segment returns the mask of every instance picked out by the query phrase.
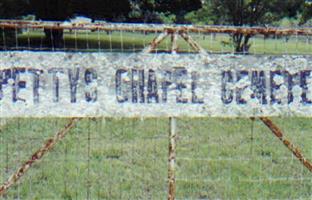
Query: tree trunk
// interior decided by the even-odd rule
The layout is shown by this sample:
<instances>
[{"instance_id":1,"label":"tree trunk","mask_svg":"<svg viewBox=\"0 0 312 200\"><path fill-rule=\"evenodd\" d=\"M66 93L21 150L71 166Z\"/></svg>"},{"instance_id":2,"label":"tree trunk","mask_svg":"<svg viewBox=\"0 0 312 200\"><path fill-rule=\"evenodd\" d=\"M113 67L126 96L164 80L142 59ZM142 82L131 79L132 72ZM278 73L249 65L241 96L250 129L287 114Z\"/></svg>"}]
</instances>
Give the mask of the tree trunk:
<instances>
[{"instance_id":1,"label":"tree trunk","mask_svg":"<svg viewBox=\"0 0 312 200\"><path fill-rule=\"evenodd\" d=\"M0 44L1 48L0 49L3 50L7 50L5 49L15 47L19 44L16 44L16 34L17 34L15 30L9 29L3 30L5 29L1 29L0 34Z\"/></svg>"},{"instance_id":2,"label":"tree trunk","mask_svg":"<svg viewBox=\"0 0 312 200\"><path fill-rule=\"evenodd\" d=\"M249 40L251 37L251 35L244 35L240 33L239 33L232 35L233 43L233 44L235 48L235 53L242 54L247 54L249 53L249 49L251 45L250 43L249 45Z\"/></svg>"},{"instance_id":3,"label":"tree trunk","mask_svg":"<svg viewBox=\"0 0 312 200\"><path fill-rule=\"evenodd\" d=\"M63 30L55 29L44 29L45 34L46 44L48 47L55 48L61 48L63 44Z\"/></svg>"}]
</instances>

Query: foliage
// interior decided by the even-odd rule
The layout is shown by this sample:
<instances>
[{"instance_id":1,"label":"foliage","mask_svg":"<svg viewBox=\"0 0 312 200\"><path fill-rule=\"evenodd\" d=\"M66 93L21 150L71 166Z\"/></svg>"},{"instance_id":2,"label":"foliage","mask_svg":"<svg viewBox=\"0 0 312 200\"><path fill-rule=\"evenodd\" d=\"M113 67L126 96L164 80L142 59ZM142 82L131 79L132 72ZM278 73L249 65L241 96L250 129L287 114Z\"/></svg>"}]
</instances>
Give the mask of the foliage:
<instances>
[{"instance_id":1,"label":"foliage","mask_svg":"<svg viewBox=\"0 0 312 200\"><path fill-rule=\"evenodd\" d=\"M179 23L185 23L185 15L190 12L201 8L202 4L200 0L146 0L138 1L140 0L135 0L131 2L132 10L130 14L130 21L143 22L154 22L174 23L172 22Z\"/></svg>"},{"instance_id":2,"label":"foliage","mask_svg":"<svg viewBox=\"0 0 312 200\"><path fill-rule=\"evenodd\" d=\"M177 18L176 19L176 15L168 13L159 13L159 17L163 23L167 24L171 24L175 22Z\"/></svg>"},{"instance_id":3,"label":"foliage","mask_svg":"<svg viewBox=\"0 0 312 200\"><path fill-rule=\"evenodd\" d=\"M312 18L307 21L306 22L304 25L305 26L312 27Z\"/></svg>"},{"instance_id":4,"label":"foliage","mask_svg":"<svg viewBox=\"0 0 312 200\"><path fill-rule=\"evenodd\" d=\"M300 23L300 19L298 17L294 18L285 17L283 18L277 22L272 24L276 26L291 28L289 27L295 27L299 25Z\"/></svg>"},{"instance_id":5,"label":"foliage","mask_svg":"<svg viewBox=\"0 0 312 200\"><path fill-rule=\"evenodd\" d=\"M27 0L0 0L0 19L12 19L19 18L19 17L27 12L28 5L26 1ZM6 37L6 45L8 45L14 41L15 37L15 31L13 30L5 30L1 29L0 32L0 36L5 35Z\"/></svg>"},{"instance_id":6,"label":"foliage","mask_svg":"<svg viewBox=\"0 0 312 200\"><path fill-rule=\"evenodd\" d=\"M26 13L28 6L27 1L25 0L0 0L0 18L5 19L9 19L16 18Z\"/></svg>"},{"instance_id":7,"label":"foliage","mask_svg":"<svg viewBox=\"0 0 312 200\"><path fill-rule=\"evenodd\" d=\"M250 26L270 24L272 22L280 19L286 16L295 17L302 6L305 0L208 0L210 5L212 8L212 15L217 17L218 21L217 22L221 24L240 26L246 25Z\"/></svg>"},{"instance_id":8,"label":"foliage","mask_svg":"<svg viewBox=\"0 0 312 200\"><path fill-rule=\"evenodd\" d=\"M194 11L192 11L186 14L185 19L187 23L197 24L200 25L204 25L206 24L211 25L217 22L219 20L216 18L217 17L212 15L212 8L208 2L206 3L204 3L201 9Z\"/></svg>"},{"instance_id":9,"label":"foliage","mask_svg":"<svg viewBox=\"0 0 312 200\"><path fill-rule=\"evenodd\" d=\"M308 21L312 19L312 2L307 2L304 4L304 8L302 13L302 17L300 23L300 24L304 24L308 22Z\"/></svg>"},{"instance_id":10,"label":"foliage","mask_svg":"<svg viewBox=\"0 0 312 200\"><path fill-rule=\"evenodd\" d=\"M70 0L30 0L30 12L36 15L37 18L42 20L63 21L67 19L73 15L72 5L72 1ZM49 30L45 29L44 31L46 35L46 42L49 46L54 47L59 47L62 45L63 35L63 30Z\"/></svg>"},{"instance_id":11,"label":"foliage","mask_svg":"<svg viewBox=\"0 0 312 200\"><path fill-rule=\"evenodd\" d=\"M198 11L193 15L193 19L189 17L189 21L194 22L202 22L202 18L205 23L211 24L212 21L215 24L231 25L238 26L264 26L272 24L274 22L286 17L296 17L300 11L302 11L304 3L304 0L206 0L203 8ZM231 35L232 37L233 44L237 53L248 53L250 46L249 41L252 35L244 35L239 33Z\"/></svg>"},{"instance_id":12,"label":"foliage","mask_svg":"<svg viewBox=\"0 0 312 200\"><path fill-rule=\"evenodd\" d=\"M128 14L131 10L130 2L127 0L120 0L116 1L106 0L72 0L72 5L73 9L75 12L75 14L82 15L95 19L111 21L125 21L127 18Z\"/></svg>"},{"instance_id":13,"label":"foliage","mask_svg":"<svg viewBox=\"0 0 312 200\"><path fill-rule=\"evenodd\" d=\"M30 12L34 13L38 19L45 20L62 21L67 19L72 16L73 12L71 1L72 0L30 0L30 8L31 6Z\"/></svg>"}]
</instances>

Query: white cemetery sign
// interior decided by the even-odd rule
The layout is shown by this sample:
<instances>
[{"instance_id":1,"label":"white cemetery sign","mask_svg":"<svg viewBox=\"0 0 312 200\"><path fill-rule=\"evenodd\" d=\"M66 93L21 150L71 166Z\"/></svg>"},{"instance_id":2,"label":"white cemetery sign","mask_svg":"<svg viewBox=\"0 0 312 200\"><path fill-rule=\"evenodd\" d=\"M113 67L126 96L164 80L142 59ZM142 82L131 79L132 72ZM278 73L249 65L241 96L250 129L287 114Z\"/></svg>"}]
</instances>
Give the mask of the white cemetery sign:
<instances>
[{"instance_id":1,"label":"white cemetery sign","mask_svg":"<svg viewBox=\"0 0 312 200\"><path fill-rule=\"evenodd\" d=\"M183 54L178 55L166 54L78 53L49 52L15 52L0 52L0 117L139 117L240 117L263 116L312 116L312 56L261 56L217 55Z\"/></svg>"}]
</instances>

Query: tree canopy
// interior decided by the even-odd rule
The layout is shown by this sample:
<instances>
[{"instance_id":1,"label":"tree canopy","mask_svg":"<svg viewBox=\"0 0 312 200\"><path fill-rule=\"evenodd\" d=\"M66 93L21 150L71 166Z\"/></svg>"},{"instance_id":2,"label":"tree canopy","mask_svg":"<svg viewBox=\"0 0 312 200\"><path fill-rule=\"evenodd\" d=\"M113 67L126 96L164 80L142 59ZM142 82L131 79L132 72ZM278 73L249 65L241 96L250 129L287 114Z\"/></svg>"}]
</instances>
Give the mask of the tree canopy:
<instances>
[{"instance_id":1,"label":"tree canopy","mask_svg":"<svg viewBox=\"0 0 312 200\"><path fill-rule=\"evenodd\" d=\"M128 17L128 14L131 10L131 6L129 1L127 0L120 0L116 1L106 0L72 0L72 10L73 8L75 14L77 15L81 15L89 17L93 19L105 20L110 21L126 21Z\"/></svg>"},{"instance_id":2,"label":"tree canopy","mask_svg":"<svg viewBox=\"0 0 312 200\"><path fill-rule=\"evenodd\" d=\"M305 3L305 0L206 0L202 9L199 10L188 15L187 19L192 22L203 22L203 20L210 24L241 26L264 26L271 25L273 23L286 17L292 18L303 12ZM232 35L232 41L235 48L236 52L243 53L248 53L249 47L250 47L249 40L253 35L246 35L238 33ZM306 12L310 12L310 10L306 8Z\"/></svg>"},{"instance_id":3,"label":"tree canopy","mask_svg":"<svg viewBox=\"0 0 312 200\"><path fill-rule=\"evenodd\" d=\"M305 0L205 0L203 7L197 11L188 14L192 16L187 18L189 22L200 22L210 24L226 25L243 26L243 25L254 26L268 25L272 23L285 17L295 17L304 10Z\"/></svg>"},{"instance_id":4,"label":"tree canopy","mask_svg":"<svg viewBox=\"0 0 312 200\"><path fill-rule=\"evenodd\" d=\"M141 1L132 1L132 11L129 16L130 20L134 20L140 22L166 22L185 23L185 16L188 12L200 9L202 6L201 0L143 0Z\"/></svg>"},{"instance_id":5,"label":"tree canopy","mask_svg":"<svg viewBox=\"0 0 312 200\"><path fill-rule=\"evenodd\" d=\"M311 2L307 2L305 3L303 8L302 17L300 23L301 24L305 24L308 20L312 19L312 0Z\"/></svg>"},{"instance_id":6,"label":"tree canopy","mask_svg":"<svg viewBox=\"0 0 312 200\"><path fill-rule=\"evenodd\" d=\"M171 17L171 22L184 23L184 17L188 12L200 9L202 4L200 0L134 0L120 0L116 1L106 0L30 0L30 11L37 16L37 18L45 20L64 20L75 15L81 15L96 19L110 21L146 22L168 22L167 19Z\"/></svg>"},{"instance_id":7,"label":"tree canopy","mask_svg":"<svg viewBox=\"0 0 312 200\"><path fill-rule=\"evenodd\" d=\"M29 4L28 3L26 0L0 0L0 18L5 19L12 19L17 18L27 13Z\"/></svg>"},{"instance_id":8,"label":"tree canopy","mask_svg":"<svg viewBox=\"0 0 312 200\"><path fill-rule=\"evenodd\" d=\"M235 25L239 26L246 25L253 26L270 24L285 17L300 17L302 25L312 17L312 4L304 0L120 0L116 1L108 0L0 0L0 18L16 18L26 14L34 14L38 19L47 20L57 20L61 21L80 15L96 19L111 21L136 22L166 23L170 22L175 23L184 23L189 22L207 24L218 24Z\"/></svg>"},{"instance_id":9,"label":"tree canopy","mask_svg":"<svg viewBox=\"0 0 312 200\"><path fill-rule=\"evenodd\" d=\"M70 0L30 0L29 3L29 8L30 6L29 12L32 14L36 15L37 18L43 20L63 21L69 18L73 15L74 10L72 8L72 1Z\"/></svg>"}]
</instances>

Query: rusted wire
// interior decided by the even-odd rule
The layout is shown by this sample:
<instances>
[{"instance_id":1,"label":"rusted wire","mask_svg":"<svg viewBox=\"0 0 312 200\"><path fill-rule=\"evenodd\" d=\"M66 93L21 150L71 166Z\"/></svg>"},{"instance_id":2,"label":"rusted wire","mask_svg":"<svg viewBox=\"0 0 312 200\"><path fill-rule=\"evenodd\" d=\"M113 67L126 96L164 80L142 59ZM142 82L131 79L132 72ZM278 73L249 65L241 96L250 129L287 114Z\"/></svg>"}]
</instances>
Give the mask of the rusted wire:
<instances>
[{"instance_id":1,"label":"rusted wire","mask_svg":"<svg viewBox=\"0 0 312 200\"><path fill-rule=\"evenodd\" d=\"M178 42L177 44L178 35L174 33L172 34L171 35L171 45L172 43L171 48L171 52L174 54L176 54L178 50Z\"/></svg>"},{"instance_id":2,"label":"rusted wire","mask_svg":"<svg viewBox=\"0 0 312 200\"><path fill-rule=\"evenodd\" d=\"M266 27L245 27L223 26L207 26L185 25L172 25L150 24L142 24L120 23L81 23L59 22L35 21L11 20L0 20L0 28L7 29L21 29L25 28L32 29L47 29L80 30L101 31L105 31L109 32L114 31L135 31L147 33L159 33L163 32L172 33L220 33L233 34L256 35L266 35L264 36L273 35L277 36L281 35L283 36L290 35L295 35L312 36L312 28L308 27L300 28L288 28Z\"/></svg>"},{"instance_id":3,"label":"rusted wire","mask_svg":"<svg viewBox=\"0 0 312 200\"><path fill-rule=\"evenodd\" d=\"M201 47L196 41L192 39L192 37L185 33L182 33L180 34L183 39L196 51L203 54L206 54L206 50Z\"/></svg>"},{"instance_id":4,"label":"rusted wire","mask_svg":"<svg viewBox=\"0 0 312 200\"><path fill-rule=\"evenodd\" d=\"M157 46L160 43L168 36L168 33L166 32L164 33L162 33L153 39L153 40L147 47L142 50L143 53L149 53L153 51Z\"/></svg>"},{"instance_id":5,"label":"rusted wire","mask_svg":"<svg viewBox=\"0 0 312 200\"><path fill-rule=\"evenodd\" d=\"M260 117L260 119L272 132L280 141L282 141L285 146L292 152L294 156L296 156L303 165L311 172L312 172L312 165L310 161L306 159L299 148L294 145L291 141L284 137L284 135L282 131L277 125L273 123L273 121L266 117Z\"/></svg>"},{"instance_id":6,"label":"rusted wire","mask_svg":"<svg viewBox=\"0 0 312 200\"><path fill-rule=\"evenodd\" d=\"M7 192L9 188L17 182L22 176L26 174L26 173L34 163L38 162L41 158L55 146L57 142L59 142L76 124L80 119L78 118L72 118L66 126L60 131L56 133L54 137L47 140L46 141L43 146L32 155L30 159L23 163L19 169L13 174L10 177L4 184L0 186L0 197L1 197Z\"/></svg>"},{"instance_id":7,"label":"rusted wire","mask_svg":"<svg viewBox=\"0 0 312 200\"><path fill-rule=\"evenodd\" d=\"M178 52L178 48L177 43L178 35L182 37L195 51L203 54L207 54L206 50L201 47L197 42L193 40L191 36L186 33L179 33L177 34L173 32L169 32L169 34L166 30L164 33L162 33L153 39L153 41L146 47L141 51L144 53L149 53L154 52L157 46L169 35L171 35L171 40L172 46L170 52L172 53L176 53Z\"/></svg>"}]
</instances>

